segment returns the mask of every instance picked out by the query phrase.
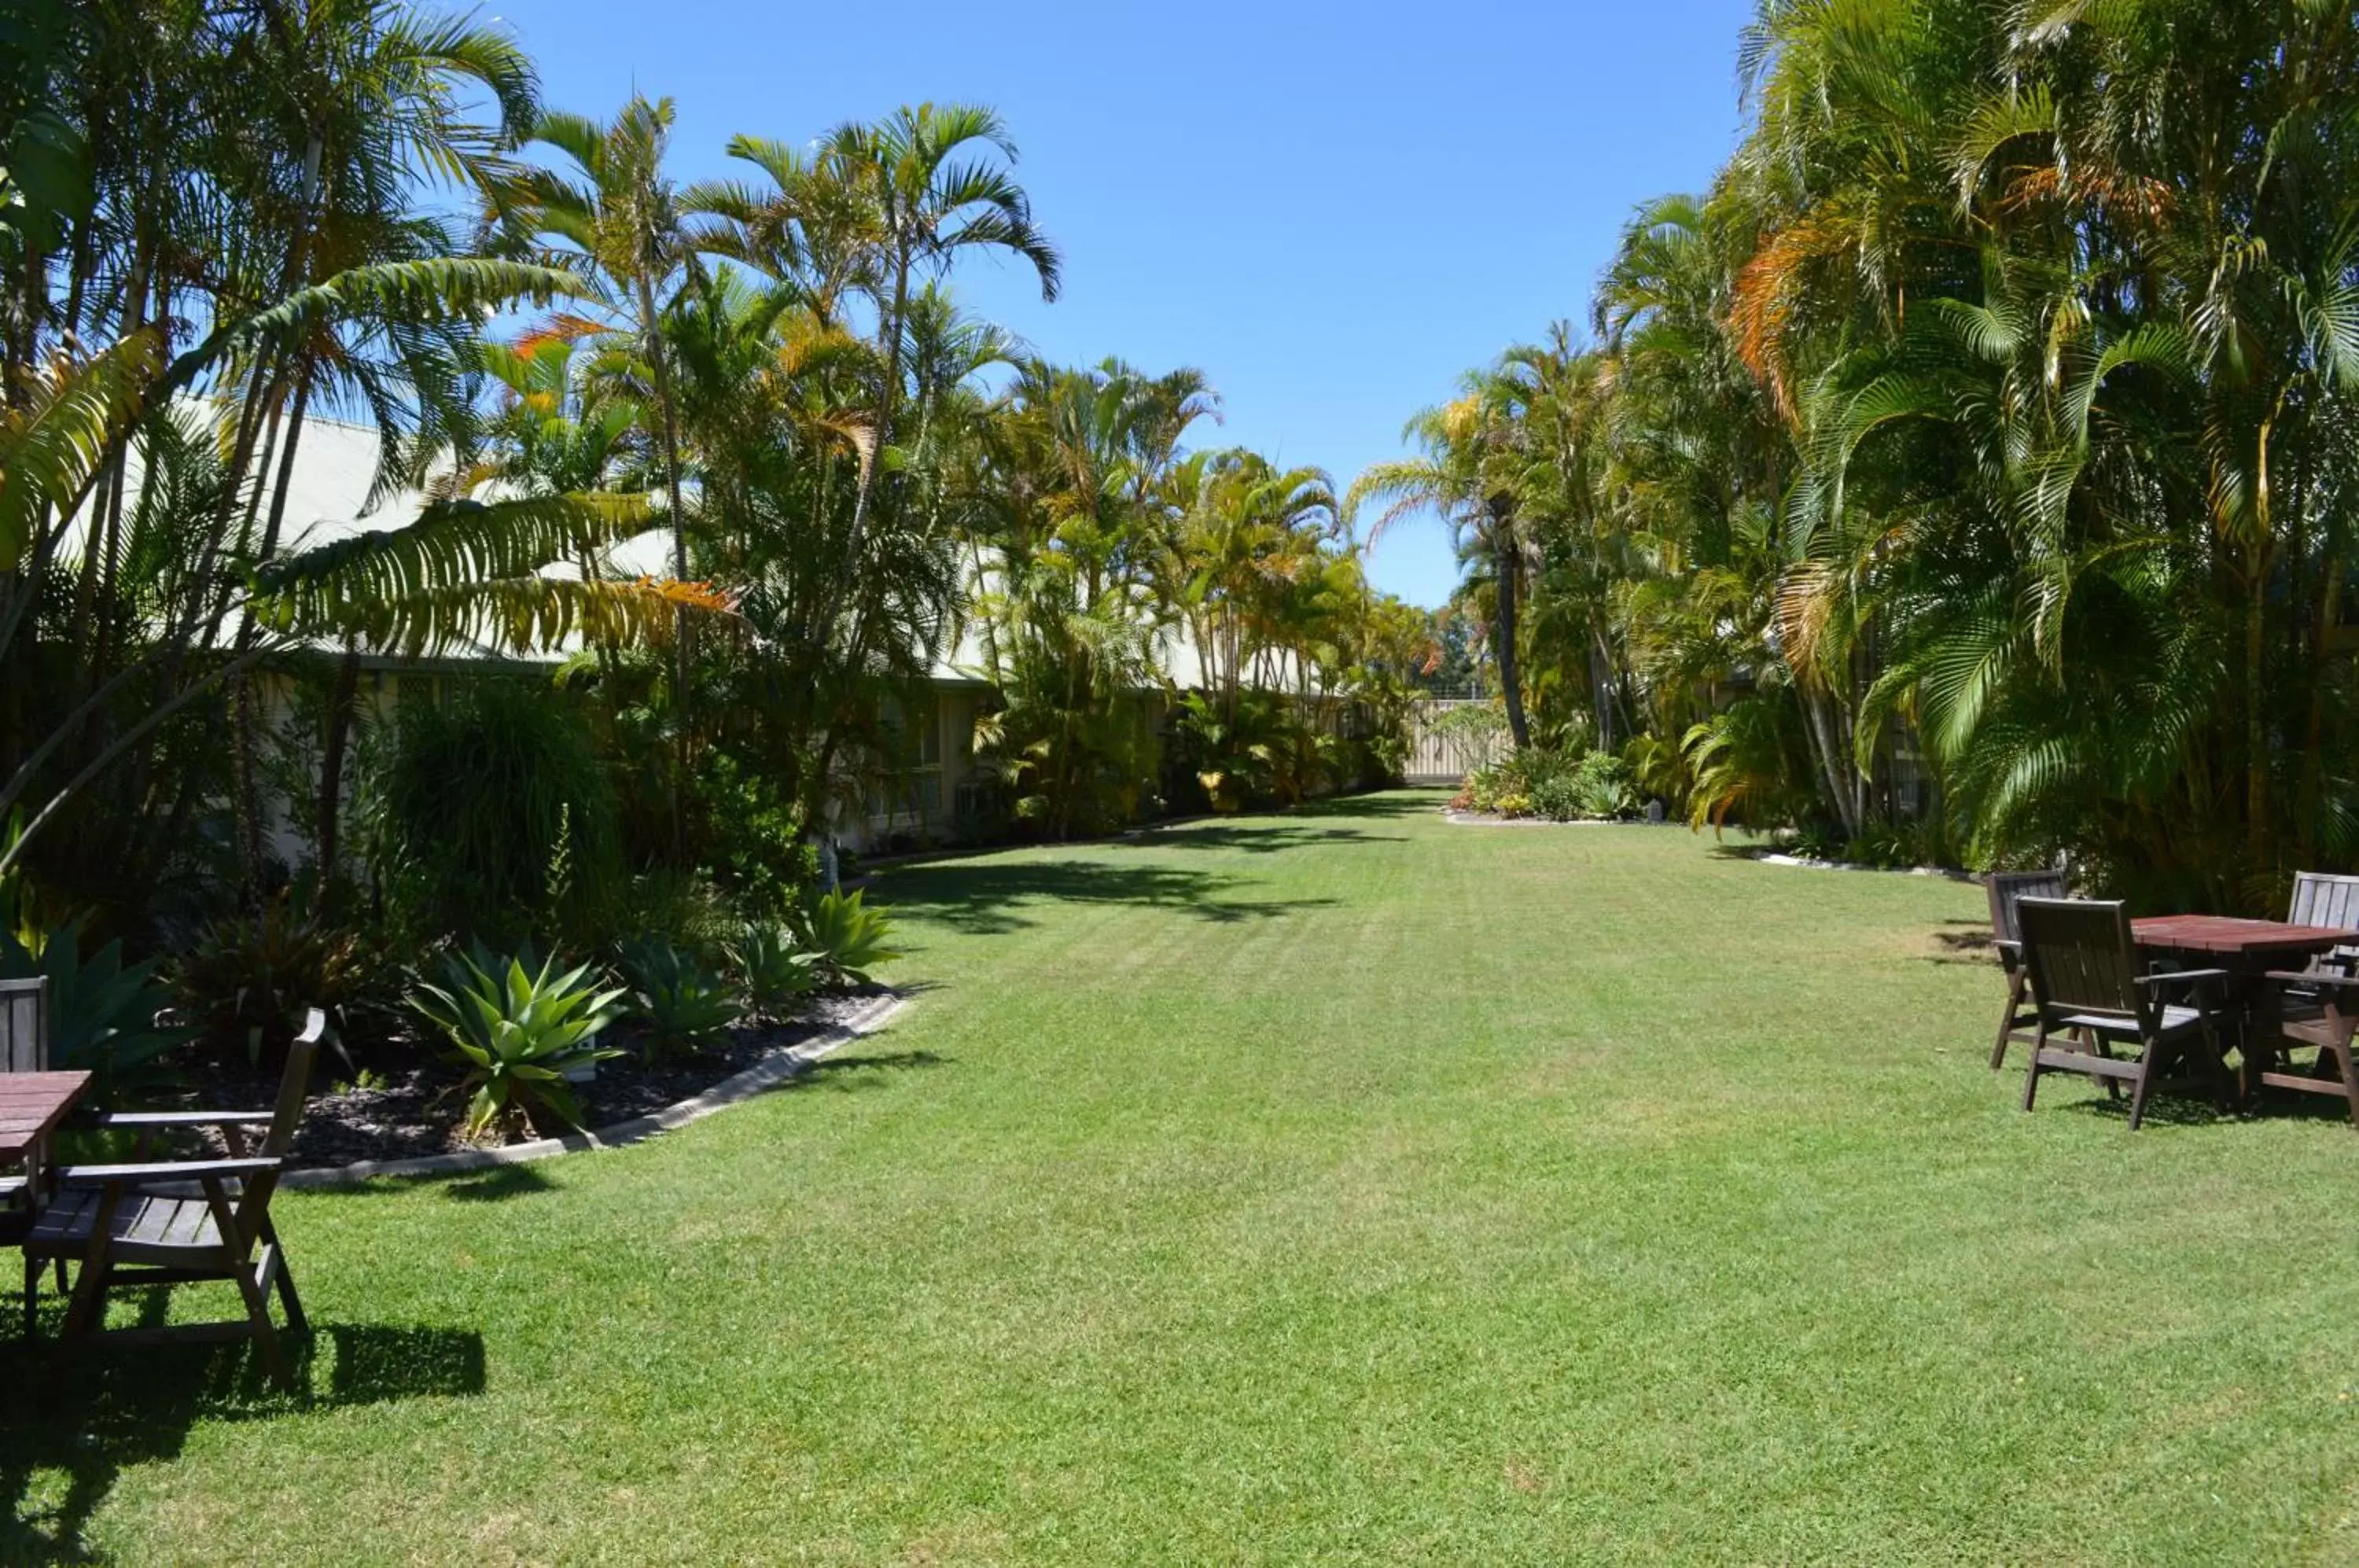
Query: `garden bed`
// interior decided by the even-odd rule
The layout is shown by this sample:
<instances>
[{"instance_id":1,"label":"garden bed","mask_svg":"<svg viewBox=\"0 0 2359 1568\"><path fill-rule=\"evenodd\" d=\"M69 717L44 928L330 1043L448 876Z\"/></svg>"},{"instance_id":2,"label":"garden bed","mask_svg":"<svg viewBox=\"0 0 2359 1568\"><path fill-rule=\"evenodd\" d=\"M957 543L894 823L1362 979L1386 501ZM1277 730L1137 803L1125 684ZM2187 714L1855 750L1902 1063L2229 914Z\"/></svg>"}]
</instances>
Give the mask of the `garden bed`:
<instances>
[{"instance_id":1,"label":"garden bed","mask_svg":"<svg viewBox=\"0 0 2359 1568\"><path fill-rule=\"evenodd\" d=\"M1445 807L1443 813L1445 821L1454 825L1498 827L1593 827L1614 826L1657 827L1670 825L1687 826L1669 818L1625 817L1550 817L1526 815L1510 816L1493 811L1484 811Z\"/></svg>"},{"instance_id":2,"label":"garden bed","mask_svg":"<svg viewBox=\"0 0 2359 1568\"><path fill-rule=\"evenodd\" d=\"M351 1063L332 1051L321 1057L304 1121L288 1157L290 1169L338 1167L356 1162L410 1159L523 1141L563 1129L521 1130L471 1138L462 1130L467 1097L457 1090L458 1073L420 1041L405 1053L405 1065L388 1068L383 1062L395 1052L379 1049ZM658 1112L698 1094L766 1060L791 1051L859 1013L883 988L816 997L797 1018L735 1026L694 1055L672 1055L648 1063L641 1050L642 1031L619 1026L607 1039L625 1054L599 1062L596 1079L579 1087L583 1127L596 1127ZM191 1105L210 1109L266 1109L276 1100L277 1071L210 1061L188 1069Z\"/></svg>"}]
</instances>

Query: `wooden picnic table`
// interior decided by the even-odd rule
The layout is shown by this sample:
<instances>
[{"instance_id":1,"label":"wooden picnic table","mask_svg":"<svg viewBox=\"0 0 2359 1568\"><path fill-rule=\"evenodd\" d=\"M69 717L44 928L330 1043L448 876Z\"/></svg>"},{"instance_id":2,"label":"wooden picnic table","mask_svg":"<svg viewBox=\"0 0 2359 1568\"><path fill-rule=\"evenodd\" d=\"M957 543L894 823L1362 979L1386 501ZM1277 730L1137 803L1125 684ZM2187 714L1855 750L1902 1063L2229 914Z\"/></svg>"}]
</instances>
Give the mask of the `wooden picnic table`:
<instances>
[{"instance_id":1,"label":"wooden picnic table","mask_svg":"<svg viewBox=\"0 0 2359 1568\"><path fill-rule=\"evenodd\" d=\"M0 1165L23 1160L60 1125L87 1087L91 1074L82 1071L55 1071L48 1072L0 1073Z\"/></svg>"},{"instance_id":2,"label":"wooden picnic table","mask_svg":"<svg viewBox=\"0 0 2359 1568\"><path fill-rule=\"evenodd\" d=\"M2359 936L2346 929L2230 917L2189 914L2149 917L2132 920L2133 933L2139 947L2163 952L2201 955L2214 966L2242 976L2256 975L2271 968L2298 967L2300 960L2345 943L2359 942Z\"/></svg>"},{"instance_id":3,"label":"wooden picnic table","mask_svg":"<svg viewBox=\"0 0 2359 1568\"><path fill-rule=\"evenodd\" d=\"M2354 942L2354 933L2347 929L2232 917L2188 914L2133 920L2133 937L2142 950L2199 960L2201 966L2224 970L2229 977L2225 988L2234 1042L2239 1050L2245 1091L2247 1094L2280 1055L2273 1020L2266 1015L2267 988L2263 977L2272 970L2302 969L2312 956Z\"/></svg>"}]
</instances>

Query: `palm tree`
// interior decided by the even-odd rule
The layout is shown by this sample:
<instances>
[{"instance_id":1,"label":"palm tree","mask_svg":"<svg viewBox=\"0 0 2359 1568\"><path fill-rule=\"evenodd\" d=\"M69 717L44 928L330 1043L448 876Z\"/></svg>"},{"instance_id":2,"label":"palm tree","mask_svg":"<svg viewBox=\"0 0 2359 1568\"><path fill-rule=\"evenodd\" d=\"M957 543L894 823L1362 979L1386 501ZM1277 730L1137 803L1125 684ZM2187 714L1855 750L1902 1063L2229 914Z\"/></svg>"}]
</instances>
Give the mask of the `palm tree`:
<instances>
[{"instance_id":1,"label":"palm tree","mask_svg":"<svg viewBox=\"0 0 2359 1568\"><path fill-rule=\"evenodd\" d=\"M1439 512L1464 553L1484 560L1494 572L1495 649L1511 735L1518 751L1532 745L1518 665L1519 604L1530 550L1518 516L1527 451L1519 426L1526 389L1512 377L1494 371L1468 374L1458 399L1416 415L1404 428L1403 436L1424 450L1421 457L1374 464L1355 480L1343 502L1343 516L1353 520L1371 500L1387 504L1360 537L1369 546L1402 518L1423 510Z\"/></svg>"},{"instance_id":2,"label":"palm tree","mask_svg":"<svg viewBox=\"0 0 2359 1568\"><path fill-rule=\"evenodd\" d=\"M609 123L556 111L544 112L533 128L533 139L560 151L572 167L571 175L545 169L529 169L506 195L505 222L521 224L542 240L549 264L578 267L603 317L572 323L583 336L611 339L628 354L631 371L647 376L657 420L675 580L687 578L690 521L683 496L679 414L664 320L678 290L697 279L700 271L681 201L664 168L676 112L672 100L634 95ZM673 721L676 730L671 791L675 860L685 857L684 777L688 767L690 647L684 614L674 636Z\"/></svg>"},{"instance_id":3,"label":"palm tree","mask_svg":"<svg viewBox=\"0 0 2359 1568\"><path fill-rule=\"evenodd\" d=\"M876 339L882 368L876 397L872 453L862 466L856 488L848 554L856 556L877 481L880 452L895 440L897 417L903 396L904 338L914 284L924 274L944 273L963 252L984 249L1008 250L1032 265L1045 300L1056 299L1062 271L1059 251L1033 223L1028 196L992 153L1012 164L1017 152L998 114L981 105L925 103L903 107L877 123L842 125L824 138L817 163L829 180L857 201L864 217L856 231L867 258L861 285L873 294L877 312Z\"/></svg>"}]
</instances>

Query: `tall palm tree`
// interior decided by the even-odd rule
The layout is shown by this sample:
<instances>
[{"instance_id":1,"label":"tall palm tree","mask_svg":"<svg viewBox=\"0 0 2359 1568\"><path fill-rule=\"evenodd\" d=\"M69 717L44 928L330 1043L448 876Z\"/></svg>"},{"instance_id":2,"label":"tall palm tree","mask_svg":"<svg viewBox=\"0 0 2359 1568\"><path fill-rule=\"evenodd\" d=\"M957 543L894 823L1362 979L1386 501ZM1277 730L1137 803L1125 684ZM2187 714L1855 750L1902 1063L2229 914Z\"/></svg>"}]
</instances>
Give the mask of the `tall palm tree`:
<instances>
[{"instance_id":1,"label":"tall palm tree","mask_svg":"<svg viewBox=\"0 0 2359 1568\"><path fill-rule=\"evenodd\" d=\"M1493 370L1468 374L1458 399L1415 415L1404 428L1403 436L1423 449L1421 457L1373 464L1355 480L1343 500L1343 515L1356 523L1361 508L1373 500L1386 504L1359 537L1369 546L1403 518L1426 510L1440 513L1462 550L1488 562L1495 578L1495 650L1510 734L1518 751L1532 745L1518 662L1519 605L1530 552L1518 511L1527 474L1527 443L1518 425L1527 390L1513 378Z\"/></svg>"},{"instance_id":2,"label":"tall palm tree","mask_svg":"<svg viewBox=\"0 0 2359 1568\"><path fill-rule=\"evenodd\" d=\"M664 319L679 290L695 281L701 270L679 196L664 168L676 113L673 101L635 94L609 123L558 111L545 111L534 125L533 139L563 154L572 171L527 170L507 193L503 219L538 236L549 264L578 267L602 315L571 323L586 337L611 339L648 382L658 430L676 581L688 577L690 518L684 501L679 413ZM683 614L673 641L673 722L676 731L671 787L674 858L685 857L685 778L690 743L690 653L688 621Z\"/></svg>"},{"instance_id":3,"label":"tall palm tree","mask_svg":"<svg viewBox=\"0 0 2359 1568\"><path fill-rule=\"evenodd\" d=\"M981 105L928 103L900 108L879 122L843 124L823 139L817 162L829 180L857 201L865 217L858 229L867 257L861 283L874 296L881 373L876 396L873 453L862 466L854 496L849 550L856 556L878 478L882 451L894 441L903 396L904 339L914 284L925 275L944 273L965 252L990 249L1009 251L1033 266L1045 300L1056 299L1061 278L1060 254L1034 223L1028 197L1007 168L1018 154L997 112Z\"/></svg>"}]
</instances>

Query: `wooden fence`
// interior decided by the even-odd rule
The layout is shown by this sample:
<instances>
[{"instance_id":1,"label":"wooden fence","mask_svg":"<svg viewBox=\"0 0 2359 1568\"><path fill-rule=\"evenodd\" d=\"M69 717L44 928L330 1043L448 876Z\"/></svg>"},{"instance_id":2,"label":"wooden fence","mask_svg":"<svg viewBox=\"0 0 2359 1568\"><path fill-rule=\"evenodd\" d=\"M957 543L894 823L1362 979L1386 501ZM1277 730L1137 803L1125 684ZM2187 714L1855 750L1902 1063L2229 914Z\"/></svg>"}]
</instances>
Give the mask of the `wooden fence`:
<instances>
[{"instance_id":1,"label":"wooden fence","mask_svg":"<svg viewBox=\"0 0 2359 1568\"><path fill-rule=\"evenodd\" d=\"M1461 710L1485 708L1491 704L1480 700L1422 699L1411 703L1407 724L1408 756L1405 771L1408 783L1453 786L1462 782L1467 773L1495 759L1506 748L1505 726L1483 731L1441 722L1445 715Z\"/></svg>"}]
</instances>

